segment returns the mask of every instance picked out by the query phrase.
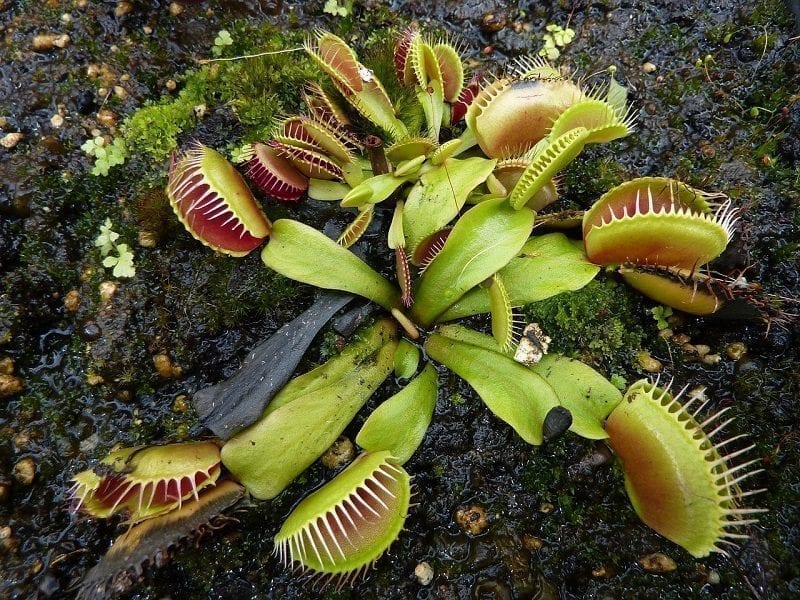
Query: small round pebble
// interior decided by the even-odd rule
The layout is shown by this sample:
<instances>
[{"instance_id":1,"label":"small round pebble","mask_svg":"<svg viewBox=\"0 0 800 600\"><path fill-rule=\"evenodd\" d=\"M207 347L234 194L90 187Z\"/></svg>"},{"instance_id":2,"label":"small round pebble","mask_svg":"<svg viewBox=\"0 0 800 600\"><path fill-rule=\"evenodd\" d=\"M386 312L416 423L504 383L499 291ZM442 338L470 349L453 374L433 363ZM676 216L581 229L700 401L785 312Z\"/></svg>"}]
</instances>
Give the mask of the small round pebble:
<instances>
[{"instance_id":1,"label":"small round pebble","mask_svg":"<svg viewBox=\"0 0 800 600\"><path fill-rule=\"evenodd\" d=\"M182 368L174 363L168 355L164 353L153 355L153 364L159 376L164 379L171 379L180 377L182 373Z\"/></svg>"},{"instance_id":2,"label":"small round pebble","mask_svg":"<svg viewBox=\"0 0 800 600\"><path fill-rule=\"evenodd\" d=\"M740 360L747 352L747 346L742 342L732 342L726 346L725 352L727 357L731 360L736 361Z\"/></svg>"},{"instance_id":3,"label":"small round pebble","mask_svg":"<svg viewBox=\"0 0 800 600\"><path fill-rule=\"evenodd\" d=\"M80 292L74 289L69 291L68 291L63 300L64 306L67 311L71 313L75 313L78 309L80 304L81 299Z\"/></svg>"},{"instance_id":4,"label":"small round pebble","mask_svg":"<svg viewBox=\"0 0 800 600\"><path fill-rule=\"evenodd\" d=\"M353 442L345 436L340 436L328 449L322 456L320 460L325 467L331 469L338 468L347 464L353 460L355 456L355 448Z\"/></svg>"},{"instance_id":5,"label":"small round pebble","mask_svg":"<svg viewBox=\"0 0 800 600\"><path fill-rule=\"evenodd\" d=\"M108 303L113 297L117 290L117 284L112 281L104 281L99 284L99 290L101 302L104 304Z\"/></svg>"},{"instance_id":6,"label":"small round pebble","mask_svg":"<svg viewBox=\"0 0 800 600\"><path fill-rule=\"evenodd\" d=\"M14 478L22 485L28 486L32 484L35 478L36 472L36 465L34 459L27 457L20 460L14 465L13 472Z\"/></svg>"},{"instance_id":7,"label":"small round pebble","mask_svg":"<svg viewBox=\"0 0 800 600\"><path fill-rule=\"evenodd\" d=\"M81 324L79 331L81 338L85 341L94 341L98 339L102 336L102 330L96 322L91 320L87 320Z\"/></svg>"},{"instance_id":8,"label":"small round pebble","mask_svg":"<svg viewBox=\"0 0 800 600\"><path fill-rule=\"evenodd\" d=\"M637 562L641 565L644 570L653 573L665 573L677 570L677 565L673 559L662 553L653 553L639 558Z\"/></svg>"},{"instance_id":9,"label":"small round pebble","mask_svg":"<svg viewBox=\"0 0 800 600\"><path fill-rule=\"evenodd\" d=\"M642 369L647 372L656 373L663 371L663 364L657 359L651 356L649 352L642 350L637 355L637 360Z\"/></svg>"},{"instance_id":10,"label":"small round pebble","mask_svg":"<svg viewBox=\"0 0 800 600\"><path fill-rule=\"evenodd\" d=\"M434 577L434 573L433 569L427 561L420 562L415 568L414 574L418 581L421 585L425 586L429 585L432 581Z\"/></svg>"},{"instance_id":11,"label":"small round pebble","mask_svg":"<svg viewBox=\"0 0 800 600\"><path fill-rule=\"evenodd\" d=\"M478 504L473 503L469 505L461 507L456 511L455 518L456 522L462 530L469 535L476 536L485 532L489 525L487 514L485 508Z\"/></svg>"},{"instance_id":12,"label":"small round pebble","mask_svg":"<svg viewBox=\"0 0 800 600\"><path fill-rule=\"evenodd\" d=\"M24 383L22 379L16 376L4 373L0 373L0 398L4 398L12 396L21 392L24 388Z\"/></svg>"},{"instance_id":13,"label":"small round pebble","mask_svg":"<svg viewBox=\"0 0 800 600\"><path fill-rule=\"evenodd\" d=\"M138 243L140 247L147 248L154 248L157 243L157 235L153 232L141 230L138 233Z\"/></svg>"},{"instance_id":14,"label":"small round pebble","mask_svg":"<svg viewBox=\"0 0 800 600\"><path fill-rule=\"evenodd\" d=\"M10 357L7 356L0 358L0 374L12 375L14 371L14 360Z\"/></svg>"},{"instance_id":15,"label":"small round pebble","mask_svg":"<svg viewBox=\"0 0 800 600\"><path fill-rule=\"evenodd\" d=\"M15 147L24 137L22 133L18 132L11 132L0 138L0 146L7 149L11 149Z\"/></svg>"}]
</instances>

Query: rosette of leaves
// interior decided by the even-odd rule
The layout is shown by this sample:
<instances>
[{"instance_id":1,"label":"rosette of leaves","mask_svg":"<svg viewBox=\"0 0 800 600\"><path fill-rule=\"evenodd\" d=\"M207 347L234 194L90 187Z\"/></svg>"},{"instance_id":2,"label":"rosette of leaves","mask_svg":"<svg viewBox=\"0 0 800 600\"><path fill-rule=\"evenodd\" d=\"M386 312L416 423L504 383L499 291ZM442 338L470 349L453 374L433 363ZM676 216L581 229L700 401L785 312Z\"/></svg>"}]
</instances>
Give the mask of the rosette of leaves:
<instances>
[{"instance_id":1,"label":"rosette of leaves","mask_svg":"<svg viewBox=\"0 0 800 600\"><path fill-rule=\"evenodd\" d=\"M340 201L343 208L356 211L355 218L337 239L340 244L350 247L366 231L380 203L392 204L394 212L387 242L396 257L398 283L403 289L402 304L410 306L409 265L424 266L446 234L445 228L467 204L481 201L488 193L509 198L513 206L539 209L556 200L559 190L555 177L588 143L609 141L629 134L633 124L623 96L585 90L562 76L542 58L520 60L509 77L484 82L480 77L467 78L457 48L447 41L430 39L411 27L399 36L392 57L396 79L386 86L342 39L324 30L313 34L306 43L306 51L327 76L328 82L307 84L304 95L307 113L277 120L271 140L249 144L244 169L251 182L268 196L280 201L297 201L306 193L314 199ZM399 113L388 89L405 100L416 99L416 108ZM191 232L203 240L196 227ZM191 201L173 205L193 206Z\"/></svg>"},{"instance_id":2,"label":"rosette of leaves","mask_svg":"<svg viewBox=\"0 0 800 600\"><path fill-rule=\"evenodd\" d=\"M277 220L270 242L261 254L265 264L283 274L318 287L344 290L371 298L396 317L410 338L422 339L426 357L452 370L471 385L492 413L510 425L522 439L536 446L552 434L553 423L567 413L566 427L582 437L611 440L612 447L618 447L630 484L628 488L635 507L646 523L698 556L720 549L736 535L725 527L735 527L746 510L735 507L735 468L726 464L742 452L721 455L710 439L716 432L697 442L698 452L684 454L680 465L670 463L682 434L697 439L704 424L690 429L677 401L647 413L650 430L647 457L673 471L672 479L686 478L689 483L668 491L665 477L632 469L624 444L639 447L628 440L644 435L625 410L622 394L600 374L585 364L555 354L528 366L515 360L511 338L512 322L497 315L510 315L513 303L524 303L585 284L598 270L583 252L583 247L558 233L529 238L534 213L528 208L515 209L503 198L489 198L475 206L457 220L439 252L412 285L416 293L407 314L402 312L401 290L321 233L293 221ZM316 573L347 581L367 565L356 559L364 549L353 543L358 527L352 505L368 511L356 499L358 486L365 485L384 458L375 455L362 472L357 466L337 484L335 479L300 505L276 539L280 556ZM370 416L356 441L369 453L386 452L404 461L418 444L431 416L424 417L395 398L396 407L383 405ZM384 520L380 535L367 533L375 551L363 555L372 559L385 550L389 531L398 530L397 516L406 502L397 503L399 480L383 474L389 494L369 501L393 512L392 518L378 510L374 517ZM713 492L728 503L710 522L692 510L655 509L657 520L648 511L656 501L636 489L644 486L653 497L661 490L675 506L691 505L693 495ZM236 443L242 450L246 476L258 469L252 447L289 436L270 432L239 439ZM493 337L459 325L442 323L458 316L491 311L493 318ZM274 472L255 474L256 485L282 479ZM412 394L431 364L398 395ZM699 545L684 531L694 531L704 542ZM299 432L309 426L299 418L293 428Z\"/></svg>"},{"instance_id":3,"label":"rosette of leaves","mask_svg":"<svg viewBox=\"0 0 800 600\"><path fill-rule=\"evenodd\" d=\"M438 393L437 374L430 361L419 370L419 350L468 382L492 413L510 425L523 440L536 446L563 428L590 439L607 439L619 453L634 506L646 523L699 557L731 539L723 520L738 521L736 468L726 464L739 453L721 454L699 424L675 402L663 402L640 418L626 411L621 393L590 366L554 354L528 365L515 359L516 307L582 287L604 266L616 266L627 280L664 304L674 307L676 292L653 292L660 284L640 282L664 270L683 278L721 253L730 238L734 217L724 206L711 216L713 197L669 180L637 180L609 192L584 217L582 243L558 233L531 236L537 211L558 197L557 174L589 144L607 142L629 134L633 121L623 95L585 91L542 60L522 60L508 77L468 84L455 47L407 30L392 53L398 82L417 100L422 120L403 120L383 84L342 39L323 31L310 38L306 50L330 79L328 87L312 84L306 89L307 114L281 119L270 142L253 145L246 173L263 192L280 200L297 200L306 192L313 198L339 201L358 215L337 241L291 218L269 222L232 168L213 151L196 148L173 164L168 192L181 220L195 237L219 250L242 255L270 237L260 256L266 266L289 278L314 286L364 296L387 311L339 354L313 370L289 381L254 421L223 444L221 463L257 499L273 499L317 459L393 372L409 382L370 414L356 439L364 452L354 463L297 505L276 536L276 551L284 561L345 584L384 554L402 529L410 503L410 476L402 467L424 438ZM397 282L388 280L347 248L363 234L382 202L393 210L386 241L395 258ZM481 312L491 314L491 336L451 322ZM680 510L696 493L719 499L720 510ZM658 468L649 473L635 465L629 449L643 446ZM652 508L661 492L670 498L665 508ZM625 397L632 401L643 384L634 385ZM667 481L685 482L678 489L666 490ZM639 432L638 419L648 422L649 433ZM218 241L204 239L207 223ZM465 129L455 136L460 117L465 116ZM702 528L697 538L685 532ZM670 462L676 451L685 458Z\"/></svg>"}]
</instances>

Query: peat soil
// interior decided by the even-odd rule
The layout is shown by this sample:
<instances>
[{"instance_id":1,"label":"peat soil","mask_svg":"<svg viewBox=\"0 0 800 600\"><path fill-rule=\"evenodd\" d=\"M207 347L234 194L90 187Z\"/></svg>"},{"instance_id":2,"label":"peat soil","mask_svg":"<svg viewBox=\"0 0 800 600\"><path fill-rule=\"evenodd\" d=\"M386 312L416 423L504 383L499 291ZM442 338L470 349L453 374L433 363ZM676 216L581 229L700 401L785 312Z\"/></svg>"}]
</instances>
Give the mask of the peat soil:
<instances>
[{"instance_id":1,"label":"peat soil","mask_svg":"<svg viewBox=\"0 0 800 600\"><path fill-rule=\"evenodd\" d=\"M800 296L800 41L790 2L776 0L639 2L632 0L526 2L361 0L348 4L347 28L356 47L361 31L402 27L412 20L458 37L471 67L499 71L514 57L539 51L547 23L571 26L577 34L557 62L588 80L613 64L639 118L634 136L585 153L565 175L565 205L584 208L612 185L635 176L670 175L705 190L725 192L742 211L737 238L715 268L758 284L770 319L670 317L671 336L660 332L649 303L607 278L602 306L578 295L539 315L558 347L630 382L647 375L636 355L643 349L662 363L661 381L707 390L709 412L729 408L728 435L749 434L763 471L743 484L749 489L765 488L752 504L770 509L731 553L696 560L637 520L605 446L568 435L537 449L527 445L490 414L466 384L443 372L443 389L427 439L406 466L415 479L415 506L390 554L352 588L319 590L283 569L273 555L272 537L294 504L331 474L318 464L274 501L250 503L220 530L163 552L164 566L143 568L142 580L121 595L132 598L398 598L440 599L517 598L793 598L800 592L800 324L789 313L800 311L790 300ZM187 401L195 391L234 374L248 350L310 304L309 291L266 273L256 254L238 261L217 256L188 237L162 202L165 166L136 155L104 177L90 175L93 161L80 147L88 138L116 135L124 117L180 87L181 75L211 53L217 31L266 22L296 32L320 27L338 31L346 19L323 11L327 3L244 0L192 1L0 0L0 409L0 598L66 598L126 526L69 512L70 477L106 454L113 445L153 444L208 437ZM107 216L134 251L138 274L132 279L113 278L93 244ZM232 107L207 105L196 130L224 144L236 142L239 126ZM477 535L463 532L454 515L475 507L486 512L487 527ZM640 558L659 552L675 560L676 569L661 573L643 568ZM290 213L324 222L334 214L310 203ZM433 581L422 586L414 571L424 561L433 569ZM138 234L152 222L162 223L155 244ZM319 338L324 349L341 342L328 330ZM271 217L288 211L267 203ZM617 323L619 340L609 334L608 323Z\"/></svg>"}]
</instances>

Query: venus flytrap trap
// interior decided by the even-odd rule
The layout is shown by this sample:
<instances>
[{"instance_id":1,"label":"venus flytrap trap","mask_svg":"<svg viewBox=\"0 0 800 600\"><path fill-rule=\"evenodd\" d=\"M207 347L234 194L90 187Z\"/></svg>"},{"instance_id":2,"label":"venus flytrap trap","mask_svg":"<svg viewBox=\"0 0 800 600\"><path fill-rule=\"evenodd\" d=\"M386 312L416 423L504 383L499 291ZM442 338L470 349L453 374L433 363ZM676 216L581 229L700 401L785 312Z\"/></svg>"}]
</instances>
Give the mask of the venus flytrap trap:
<instances>
[{"instance_id":1,"label":"venus flytrap trap","mask_svg":"<svg viewBox=\"0 0 800 600\"><path fill-rule=\"evenodd\" d=\"M106 518L118 512L126 513L128 522L135 523L163 515L181 507L185 502L197 499L204 488L214 485L221 472L219 445L209 442L192 442L160 446L123 448L112 451L93 469L76 474L71 494L76 503L76 508L84 510L94 516Z\"/></svg>"},{"instance_id":2,"label":"venus flytrap trap","mask_svg":"<svg viewBox=\"0 0 800 600\"><path fill-rule=\"evenodd\" d=\"M364 451L354 463L297 505L275 537L275 551L284 562L342 586L368 570L401 532L410 506L410 475L402 467L425 437L439 392L436 362L465 380L495 416L510 425L521 439L536 447L566 430L589 439L606 440L620 457L629 495L641 520L697 557L723 550L751 510L738 508L739 485L752 463L728 464L748 448L723 454L712 440L719 428L703 433L711 418L701 423L664 390L644 381L632 384L623 398L624 379L617 375L610 381L588 365L547 351L547 334L531 324L521 342L531 351L518 353L519 307L588 285L604 267L665 307L708 315L737 294L735 286L699 270L723 253L733 233L737 214L723 195L704 192L669 178L639 178L610 190L583 214L579 241L561 233L534 234L534 223L547 221L567 229L573 224L541 213L563 193L558 174L590 144L607 143L631 134L635 119L619 83L586 90L540 57L519 60L505 77L467 79L455 46L409 29L400 34L391 59L397 81L386 87L343 39L322 30L309 37L304 50L328 77L328 84L308 83L303 94L307 113L278 119L271 138L237 151L245 176L264 194L277 201L298 202L304 196L338 203L354 218L335 240L296 220L285 218L270 222L239 172L217 152L198 143L172 158L167 193L175 213L191 235L216 251L242 257L268 240L260 255L265 266L288 278L326 290L338 290L366 298L385 310L339 353L320 366L289 381L267 404L246 384L235 401L258 406L246 423L228 416L225 402L199 411L217 431L236 431L222 446L219 459L227 474L258 500L277 497L321 455L394 372L400 388L368 415L355 441ZM394 283L351 251L380 210L386 215L386 254L395 259ZM492 336L470 329L455 321L476 314L490 314ZM75 478L82 497L91 498L101 484L97 471ZM412 117L397 110L387 88L418 102ZM548 27L554 49L568 44L574 32ZM85 499L82 507L99 516L108 516ZM109 222L102 244L115 244ZM127 495L111 505L129 507ZM191 488L200 501L209 492Z\"/></svg>"},{"instance_id":3,"label":"venus flytrap trap","mask_svg":"<svg viewBox=\"0 0 800 600\"><path fill-rule=\"evenodd\" d=\"M739 483L759 472L754 466L761 461L757 459L730 467L731 460L753 449L753 445L733 451L728 448L720 449L743 436L737 436L720 441L712 441L731 420L719 421L727 408L701 421L696 420L705 405L689 410L695 399L681 405L677 396L642 379L630 386L623 400L609 415L606 425L610 445L620 459L625 476L625 485L636 512L645 523L698 558L717 552L724 554L737 546L736 541L750 538L746 534L736 533L736 529L757 522L753 517L765 510L740 508L741 499L764 490L741 491Z\"/></svg>"}]
</instances>

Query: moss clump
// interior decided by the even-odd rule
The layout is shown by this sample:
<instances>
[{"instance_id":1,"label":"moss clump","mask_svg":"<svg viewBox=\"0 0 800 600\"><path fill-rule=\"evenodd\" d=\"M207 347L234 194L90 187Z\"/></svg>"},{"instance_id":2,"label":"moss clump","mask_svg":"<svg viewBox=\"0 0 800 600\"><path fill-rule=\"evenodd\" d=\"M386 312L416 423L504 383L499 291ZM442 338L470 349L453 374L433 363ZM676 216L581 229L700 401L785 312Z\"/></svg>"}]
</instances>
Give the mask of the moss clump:
<instances>
[{"instance_id":1,"label":"moss clump","mask_svg":"<svg viewBox=\"0 0 800 600\"><path fill-rule=\"evenodd\" d=\"M271 52L277 53L258 57L210 63L184 74L181 82L182 88L176 97L168 97L143 107L126 119L123 127L125 142L134 151L144 153L157 160L162 160L178 146L178 136L195 125L197 121L197 107L227 105L232 109L244 127L246 140L262 139L268 135L276 115L292 113L297 110L296 103L300 101L296 91L303 81L314 77L316 70L301 51L290 51L301 46L302 38L299 33L281 33L269 24L254 25L242 23L235 28L232 35L235 44L225 47L228 57Z\"/></svg>"},{"instance_id":2,"label":"moss clump","mask_svg":"<svg viewBox=\"0 0 800 600\"><path fill-rule=\"evenodd\" d=\"M193 101L190 95L181 93L176 100L171 102L147 105L137 111L125 123L125 139L128 145L138 151L146 153L155 159L163 159L177 147L177 136L195 122L194 115L194 106L202 102Z\"/></svg>"},{"instance_id":3,"label":"moss clump","mask_svg":"<svg viewBox=\"0 0 800 600\"><path fill-rule=\"evenodd\" d=\"M779 0L761 0L755 4L751 14L744 17L741 26L747 25L763 27L789 29L792 24L792 16L786 3Z\"/></svg>"},{"instance_id":4,"label":"moss clump","mask_svg":"<svg viewBox=\"0 0 800 600\"><path fill-rule=\"evenodd\" d=\"M551 351L560 352L603 368L608 372L627 372L633 352L640 348L645 335L641 325L632 315L643 314L644 310L638 297L625 286L609 279L593 281L579 291L563 294L527 306L524 311L527 322L537 322L552 339Z\"/></svg>"},{"instance_id":5,"label":"moss clump","mask_svg":"<svg viewBox=\"0 0 800 600\"><path fill-rule=\"evenodd\" d=\"M567 190L569 198L583 208L589 206L609 190L618 185L625 179L624 167L612 156L602 153L602 149L588 148L581 160L572 162L564 174L563 189ZM578 208L577 205L570 208Z\"/></svg>"}]
</instances>

